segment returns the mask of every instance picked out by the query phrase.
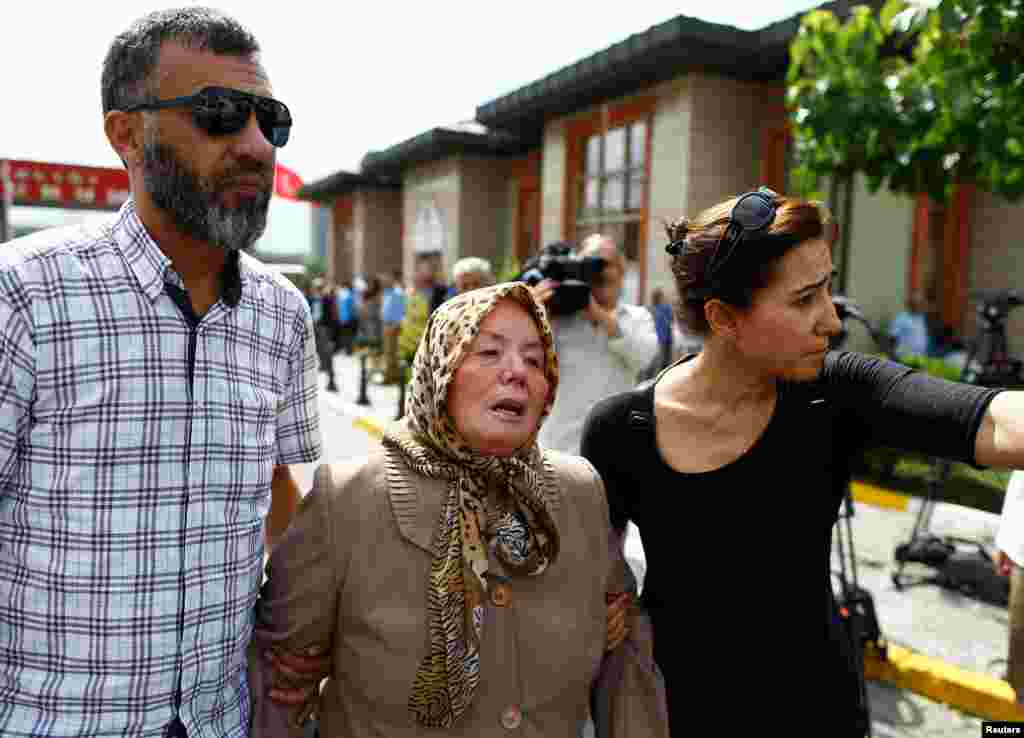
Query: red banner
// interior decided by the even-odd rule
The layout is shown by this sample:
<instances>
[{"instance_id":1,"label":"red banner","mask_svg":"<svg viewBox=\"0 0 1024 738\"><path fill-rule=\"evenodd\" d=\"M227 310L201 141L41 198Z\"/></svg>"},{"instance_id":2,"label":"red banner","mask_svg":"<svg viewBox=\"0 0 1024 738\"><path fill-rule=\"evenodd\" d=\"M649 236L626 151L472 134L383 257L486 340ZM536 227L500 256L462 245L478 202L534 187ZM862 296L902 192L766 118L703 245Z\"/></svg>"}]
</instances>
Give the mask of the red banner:
<instances>
[{"instance_id":1,"label":"red banner","mask_svg":"<svg viewBox=\"0 0 1024 738\"><path fill-rule=\"evenodd\" d=\"M276 164L275 169L275 177L274 194L285 199L298 200L297 192L304 185L299 176L292 170L280 164Z\"/></svg>"},{"instance_id":2,"label":"red banner","mask_svg":"<svg viewBox=\"0 0 1024 738\"><path fill-rule=\"evenodd\" d=\"M0 177L0 196L10 197L13 190L13 205L64 207L73 208L118 209L130 195L129 179L126 170L10 159L2 161L6 166L5 177ZM301 178L291 169L279 164L275 168L274 195L298 201L297 192L303 185Z\"/></svg>"},{"instance_id":3,"label":"red banner","mask_svg":"<svg viewBox=\"0 0 1024 738\"><path fill-rule=\"evenodd\" d=\"M0 178L0 195L11 197L7 189L13 189L13 205L43 206L113 210L120 207L130 195L129 179L125 169L117 169L17 160L5 160L5 177Z\"/></svg>"}]
</instances>

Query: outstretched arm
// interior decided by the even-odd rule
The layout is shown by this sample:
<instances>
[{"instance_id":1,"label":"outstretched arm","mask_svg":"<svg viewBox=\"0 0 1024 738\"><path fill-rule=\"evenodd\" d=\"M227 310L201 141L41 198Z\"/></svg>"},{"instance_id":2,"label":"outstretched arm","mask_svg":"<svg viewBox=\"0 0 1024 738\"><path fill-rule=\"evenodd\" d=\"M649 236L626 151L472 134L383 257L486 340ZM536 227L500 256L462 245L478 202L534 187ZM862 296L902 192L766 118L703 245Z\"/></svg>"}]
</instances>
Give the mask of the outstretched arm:
<instances>
[{"instance_id":1,"label":"outstretched arm","mask_svg":"<svg viewBox=\"0 0 1024 738\"><path fill-rule=\"evenodd\" d=\"M993 398L983 418L975 440L975 457L978 465L1000 468L1024 469L1024 391L1005 391Z\"/></svg>"}]
</instances>

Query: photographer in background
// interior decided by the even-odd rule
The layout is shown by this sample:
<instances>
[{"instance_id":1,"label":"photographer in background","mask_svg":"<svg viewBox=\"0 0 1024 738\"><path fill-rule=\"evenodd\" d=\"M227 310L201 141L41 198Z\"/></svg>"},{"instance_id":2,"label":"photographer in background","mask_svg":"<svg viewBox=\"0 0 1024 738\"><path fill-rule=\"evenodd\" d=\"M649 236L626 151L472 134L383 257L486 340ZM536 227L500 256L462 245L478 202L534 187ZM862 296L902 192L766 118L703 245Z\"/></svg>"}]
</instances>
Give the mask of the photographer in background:
<instances>
[{"instance_id":1,"label":"photographer in background","mask_svg":"<svg viewBox=\"0 0 1024 738\"><path fill-rule=\"evenodd\" d=\"M595 234L585 240L579 250L579 257L600 257L606 264L592 281L589 304L573 313L560 314L552 305L559 282L546 278L533 287L537 298L548 306L558 359L562 387L549 417L541 429L539 442L542 447L574 454L579 453L583 424L590 409L598 402L614 394L629 390L636 384L640 373L652 362L658 350L658 341L652 316L646 308L619 302L626 271L625 257L609 237Z\"/></svg>"}]
</instances>

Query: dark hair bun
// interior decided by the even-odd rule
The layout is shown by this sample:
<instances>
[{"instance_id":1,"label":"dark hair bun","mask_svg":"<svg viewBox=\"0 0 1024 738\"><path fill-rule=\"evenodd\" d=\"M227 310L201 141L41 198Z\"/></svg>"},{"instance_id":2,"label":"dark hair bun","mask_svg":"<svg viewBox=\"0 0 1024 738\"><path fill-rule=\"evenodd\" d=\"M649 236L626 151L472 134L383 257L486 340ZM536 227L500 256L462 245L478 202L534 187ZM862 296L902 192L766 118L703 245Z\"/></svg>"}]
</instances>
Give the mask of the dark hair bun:
<instances>
[{"instance_id":1,"label":"dark hair bun","mask_svg":"<svg viewBox=\"0 0 1024 738\"><path fill-rule=\"evenodd\" d=\"M667 237L671 242L680 241L685 239L688 233L690 225L690 221L685 216L665 225Z\"/></svg>"},{"instance_id":2,"label":"dark hair bun","mask_svg":"<svg viewBox=\"0 0 1024 738\"><path fill-rule=\"evenodd\" d=\"M666 252L674 257L682 252L684 243L690 227L690 223L687 218L683 217L675 221L665 225L666 233L670 242L666 247Z\"/></svg>"}]
</instances>

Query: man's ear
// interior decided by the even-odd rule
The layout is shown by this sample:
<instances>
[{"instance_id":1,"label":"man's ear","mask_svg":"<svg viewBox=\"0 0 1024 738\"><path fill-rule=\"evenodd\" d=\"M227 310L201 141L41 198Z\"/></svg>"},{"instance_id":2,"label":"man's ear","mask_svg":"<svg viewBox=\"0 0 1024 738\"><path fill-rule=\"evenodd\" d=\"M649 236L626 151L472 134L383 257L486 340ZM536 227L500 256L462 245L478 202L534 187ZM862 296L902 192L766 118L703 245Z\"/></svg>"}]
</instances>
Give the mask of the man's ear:
<instances>
[{"instance_id":1,"label":"man's ear","mask_svg":"<svg viewBox=\"0 0 1024 738\"><path fill-rule=\"evenodd\" d=\"M705 317L712 332L717 335L735 338L738 330L737 319L737 309L719 299L715 298L706 302L704 306Z\"/></svg>"},{"instance_id":2,"label":"man's ear","mask_svg":"<svg viewBox=\"0 0 1024 738\"><path fill-rule=\"evenodd\" d=\"M139 114L114 110L107 113L104 118L104 127L106 135L111 146L125 165L130 171L136 163L142 162L144 143L143 118Z\"/></svg>"}]
</instances>

